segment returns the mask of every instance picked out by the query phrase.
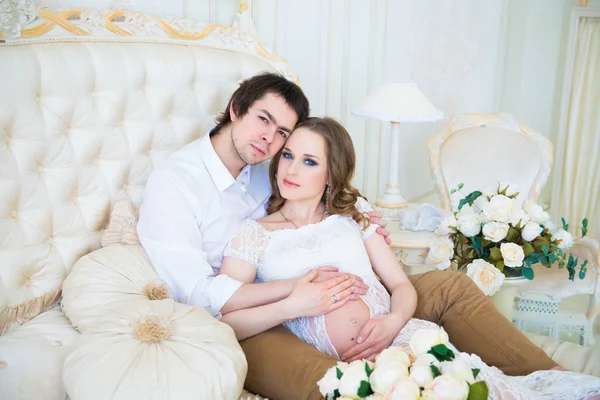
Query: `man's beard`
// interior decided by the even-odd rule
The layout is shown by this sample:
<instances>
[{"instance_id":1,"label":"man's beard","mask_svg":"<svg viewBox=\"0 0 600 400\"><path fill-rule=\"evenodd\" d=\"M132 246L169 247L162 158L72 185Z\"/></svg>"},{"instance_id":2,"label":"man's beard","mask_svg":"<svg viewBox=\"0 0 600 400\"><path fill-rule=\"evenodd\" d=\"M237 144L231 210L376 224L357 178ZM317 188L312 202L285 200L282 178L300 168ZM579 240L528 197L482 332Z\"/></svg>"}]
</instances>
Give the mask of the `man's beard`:
<instances>
[{"instance_id":1,"label":"man's beard","mask_svg":"<svg viewBox=\"0 0 600 400\"><path fill-rule=\"evenodd\" d=\"M233 131L232 134L232 146L238 158L243 162L248 165L255 165L259 163L259 161L254 161L249 159L239 148L234 138Z\"/></svg>"}]
</instances>

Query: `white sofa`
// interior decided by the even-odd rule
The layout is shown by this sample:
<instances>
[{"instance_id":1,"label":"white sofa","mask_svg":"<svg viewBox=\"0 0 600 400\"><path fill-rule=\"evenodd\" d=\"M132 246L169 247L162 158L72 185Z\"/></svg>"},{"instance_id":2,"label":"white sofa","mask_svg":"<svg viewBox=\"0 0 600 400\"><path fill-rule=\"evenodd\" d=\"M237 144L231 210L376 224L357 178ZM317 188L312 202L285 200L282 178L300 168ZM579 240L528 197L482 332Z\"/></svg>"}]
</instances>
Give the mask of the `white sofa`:
<instances>
[{"instance_id":1,"label":"white sofa","mask_svg":"<svg viewBox=\"0 0 600 400\"><path fill-rule=\"evenodd\" d=\"M291 80L297 79L284 61L267 51L252 37L235 28L194 24L187 21L163 20L123 10L92 14L81 10L57 11L20 8L20 37L11 39L6 29L0 49L0 285L0 398L14 400L175 398L218 399L257 398L241 390L247 364L230 328L199 309L175 303L130 234L135 218L116 214L110 221L111 212L119 201L134 212L151 169L174 151L207 132L240 80L263 70L279 71ZM101 248L101 240L109 224L117 231L116 237L105 237L105 244L123 242ZM60 301L62 286L68 275L62 307Z\"/></svg>"}]
</instances>

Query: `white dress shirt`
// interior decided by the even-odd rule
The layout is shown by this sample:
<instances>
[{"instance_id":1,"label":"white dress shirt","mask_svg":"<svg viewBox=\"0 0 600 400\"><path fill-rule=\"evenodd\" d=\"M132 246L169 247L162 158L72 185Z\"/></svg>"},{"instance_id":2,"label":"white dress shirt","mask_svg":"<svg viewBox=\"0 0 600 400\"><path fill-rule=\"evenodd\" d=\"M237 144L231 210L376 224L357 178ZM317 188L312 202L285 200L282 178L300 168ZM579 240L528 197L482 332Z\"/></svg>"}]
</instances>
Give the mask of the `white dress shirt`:
<instances>
[{"instance_id":1,"label":"white dress shirt","mask_svg":"<svg viewBox=\"0 0 600 400\"><path fill-rule=\"evenodd\" d=\"M154 170L149 178L145 190L137 230L141 243L162 280L170 287L172 294L177 301L190 305L205 307L216 319L221 317L220 310L243 283L224 275L216 275L222 263L224 247L246 218L258 219L266 215L265 205L271 193L267 164L244 167L238 177L234 179L216 153L208 134L175 153Z\"/></svg>"}]
</instances>

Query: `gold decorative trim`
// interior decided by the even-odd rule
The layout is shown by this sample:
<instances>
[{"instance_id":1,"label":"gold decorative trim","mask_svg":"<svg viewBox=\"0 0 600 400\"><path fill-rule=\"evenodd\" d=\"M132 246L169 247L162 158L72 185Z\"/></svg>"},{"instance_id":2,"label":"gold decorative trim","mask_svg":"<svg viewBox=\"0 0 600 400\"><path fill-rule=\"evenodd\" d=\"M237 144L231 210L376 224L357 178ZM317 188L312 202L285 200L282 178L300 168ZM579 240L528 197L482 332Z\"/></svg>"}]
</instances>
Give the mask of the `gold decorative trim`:
<instances>
[{"instance_id":1,"label":"gold decorative trim","mask_svg":"<svg viewBox=\"0 0 600 400\"><path fill-rule=\"evenodd\" d=\"M408 202L393 204L388 204L380 203L379 201L375 201L375 205L379 206L377 207L388 208L399 208L404 207L408 205Z\"/></svg>"},{"instance_id":2,"label":"gold decorative trim","mask_svg":"<svg viewBox=\"0 0 600 400\"><path fill-rule=\"evenodd\" d=\"M81 41L98 41L117 42L119 38L136 39L131 41L150 43L176 43L200 45L227 50L244 52L257 55L271 62L289 79L294 81L299 85L299 77L291 71L287 60L277 56L267 49L253 36L245 30L236 27L219 24L204 24L186 19L159 18L143 13L126 10L111 10L99 13L83 9L75 9L55 11L43 8L37 8L32 20L20 27L20 32L14 37L7 37L0 31L0 38L7 41L0 45L11 45L56 42ZM247 11L248 0L240 3L240 10Z\"/></svg>"},{"instance_id":3,"label":"gold decorative trim","mask_svg":"<svg viewBox=\"0 0 600 400\"><path fill-rule=\"evenodd\" d=\"M589 2L589 0L579 0L579 6L586 7L588 6Z\"/></svg>"},{"instance_id":4,"label":"gold decorative trim","mask_svg":"<svg viewBox=\"0 0 600 400\"><path fill-rule=\"evenodd\" d=\"M427 249L428 252L429 250L430 244L427 242L399 242L393 241L390 246L395 249L403 249L401 248L408 249Z\"/></svg>"}]
</instances>

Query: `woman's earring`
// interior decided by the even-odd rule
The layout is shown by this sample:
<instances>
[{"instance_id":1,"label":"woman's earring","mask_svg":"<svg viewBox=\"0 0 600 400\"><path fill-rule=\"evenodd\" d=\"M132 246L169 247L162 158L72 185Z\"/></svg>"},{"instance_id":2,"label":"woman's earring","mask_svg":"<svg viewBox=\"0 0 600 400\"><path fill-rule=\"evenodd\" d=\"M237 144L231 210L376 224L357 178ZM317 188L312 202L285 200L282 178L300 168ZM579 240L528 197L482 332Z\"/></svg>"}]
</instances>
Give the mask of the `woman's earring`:
<instances>
[{"instance_id":1,"label":"woman's earring","mask_svg":"<svg viewBox=\"0 0 600 400\"><path fill-rule=\"evenodd\" d=\"M329 184L325 185L327 186L325 196L325 213L328 214L329 212L328 205L330 194L330 186Z\"/></svg>"}]
</instances>

